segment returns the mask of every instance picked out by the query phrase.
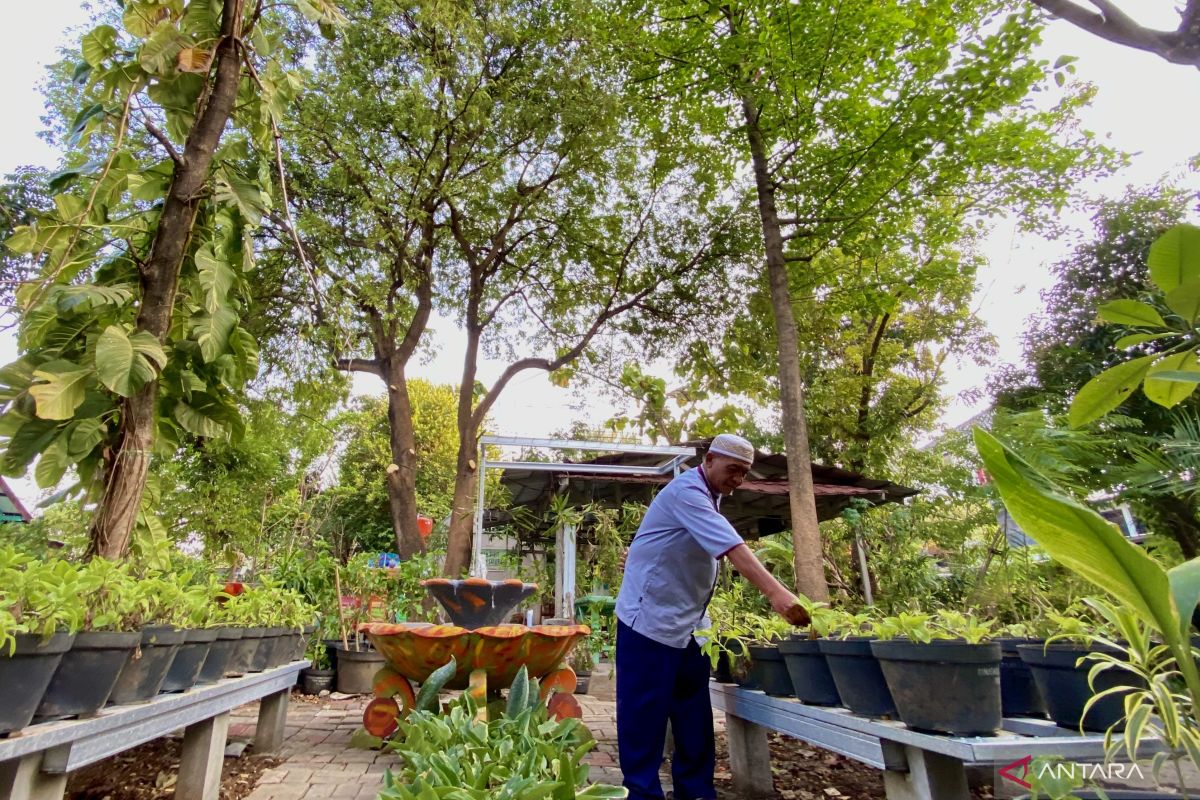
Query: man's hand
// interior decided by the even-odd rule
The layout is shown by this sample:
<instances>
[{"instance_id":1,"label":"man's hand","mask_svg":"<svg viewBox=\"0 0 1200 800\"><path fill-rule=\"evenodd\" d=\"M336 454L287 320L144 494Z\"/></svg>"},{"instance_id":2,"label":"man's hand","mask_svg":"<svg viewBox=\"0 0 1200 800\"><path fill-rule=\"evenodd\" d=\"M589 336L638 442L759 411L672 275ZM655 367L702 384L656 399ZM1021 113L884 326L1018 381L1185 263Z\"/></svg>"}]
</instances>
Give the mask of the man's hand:
<instances>
[{"instance_id":1,"label":"man's hand","mask_svg":"<svg viewBox=\"0 0 1200 800\"><path fill-rule=\"evenodd\" d=\"M794 593L786 590L770 597L773 610L794 626L807 626L811 621L810 616Z\"/></svg>"}]
</instances>

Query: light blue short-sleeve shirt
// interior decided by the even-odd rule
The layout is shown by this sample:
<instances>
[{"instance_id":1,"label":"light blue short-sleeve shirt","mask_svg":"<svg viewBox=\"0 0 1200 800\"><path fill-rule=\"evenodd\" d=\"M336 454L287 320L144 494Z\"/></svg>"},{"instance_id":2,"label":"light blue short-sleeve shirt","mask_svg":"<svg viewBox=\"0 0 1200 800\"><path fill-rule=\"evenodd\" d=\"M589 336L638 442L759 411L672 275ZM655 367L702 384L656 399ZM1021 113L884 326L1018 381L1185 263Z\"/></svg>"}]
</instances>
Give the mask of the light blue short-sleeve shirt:
<instances>
[{"instance_id":1,"label":"light blue short-sleeve shirt","mask_svg":"<svg viewBox=\"0 0 1200 800\"><path fill-rule=\"evenodd\" d=\"M662 489L651 503L629 549L623 580L616 604L616 616L636 632L664 645L680 648L686 647L694 631L702 625L717 575L718 559L745 542L732 526L719 512L719 496L711 492L700 467L680 474Z\"/></svg>"}]
</instances>

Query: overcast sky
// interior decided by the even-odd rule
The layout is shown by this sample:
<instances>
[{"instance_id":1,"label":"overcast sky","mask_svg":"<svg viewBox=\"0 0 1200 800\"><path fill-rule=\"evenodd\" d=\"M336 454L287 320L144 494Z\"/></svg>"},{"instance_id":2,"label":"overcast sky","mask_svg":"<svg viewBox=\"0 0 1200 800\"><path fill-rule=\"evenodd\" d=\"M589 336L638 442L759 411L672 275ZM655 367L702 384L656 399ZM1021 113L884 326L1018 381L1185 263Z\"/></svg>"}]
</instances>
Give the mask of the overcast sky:
<instances>
[{"instance_id":1,"label":"overcast sky","mask_svg":"<svg viewBox=\"0 0 1200 800\"><path fill-rule=\"evenodd\" d=\"M1062 55L1077 55L1077 77L1100 87L1094 104L1083 112L1084 126L1105 137L1110 145L1133 154L1132 166L1087 190L1096 195L1120 196L1125 186L1150 184L1170 175L1184 178L1183 183L1196 188L1198 182L1184 167L1200 150L1200 70L1168 64L1156 57L1100 41L1063 22L1055 22L1046 33L1042 56L1051 61ZM22 164L55 165L58 155L37 138L43 107L38 87L46 64L56 61L58 48L67 43L64 31L86 21L78 0L41 0L35 3L9 3L3 15L10 34L0 53L0 103L7 121L0 131L0 175ZM1041 307L1038 293L1049 284L1049 266L1069 249L1070 241L1050 242L1016 233L1012 225L1001 222L985 244L989 264L981 274L976 306L1000 345L997 363L1020 361L1020 335L1027 317ZM495 431L513 435L542 436L563 429L581 415L570 391L556 388L539 372L528 372L512 381L492 413ZM437 382L455 383L460 373L464 339L448 321L434 319L439 345L437 355L414 373ZM948 425L962 422L978 409L958 396L983 383L993 367L958 364L950 366L946 391L952 399L943 419ZM1144 23L1174 28L1178 20L1172 0L1129 0L1124 4ZM11 361L16 355L11 335L0 337L0 360ZM356 376L359 390L381 393L383 386L370 377ZM503 365L484 362L479 379L488 382L496 377ZM1075 213L1064 220L1078 231L1089 231L1087 216ZM18 481L18 490L28 500L38 495L31 482ZM596 409L602 417L612 411Z\"/></svg>"}]
</instances>

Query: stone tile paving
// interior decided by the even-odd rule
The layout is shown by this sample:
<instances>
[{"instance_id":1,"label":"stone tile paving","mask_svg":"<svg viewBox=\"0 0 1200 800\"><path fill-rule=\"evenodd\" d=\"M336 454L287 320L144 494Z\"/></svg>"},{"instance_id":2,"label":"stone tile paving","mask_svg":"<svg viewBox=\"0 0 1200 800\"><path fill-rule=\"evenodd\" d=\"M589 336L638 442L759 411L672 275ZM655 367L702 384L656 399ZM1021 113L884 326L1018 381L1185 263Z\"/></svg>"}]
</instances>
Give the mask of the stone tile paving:
<instances>
[{"instance_id":1,"label":"stone tile paving","mask_svg":"<svg viewBox=\"0 0 1200 800\"><path fill-rule=\"evenodd\" d=\"M319 800L323 798L375 798L382 784L384 771L398 762L393 754L352 748L349 743L351 735L360 727L362 710L369 698L364 696L343 700L324 698L319 701L295 696L289 706L285 740L279 754L285 761L264 772L257 786L246 800ZM587 757L592 781L620 785L621 775L617 758L615 704L612 698L612 681L594 681L589 694L579 696L584 720L599 744ZM253 736L258 706L253 704L234 710L229 737L245 738ZM718 711L716 722L717 731L724 730L724 721ZM664 787L669 789L669 774L664 769Z\"/></svg>"}]
</instances>

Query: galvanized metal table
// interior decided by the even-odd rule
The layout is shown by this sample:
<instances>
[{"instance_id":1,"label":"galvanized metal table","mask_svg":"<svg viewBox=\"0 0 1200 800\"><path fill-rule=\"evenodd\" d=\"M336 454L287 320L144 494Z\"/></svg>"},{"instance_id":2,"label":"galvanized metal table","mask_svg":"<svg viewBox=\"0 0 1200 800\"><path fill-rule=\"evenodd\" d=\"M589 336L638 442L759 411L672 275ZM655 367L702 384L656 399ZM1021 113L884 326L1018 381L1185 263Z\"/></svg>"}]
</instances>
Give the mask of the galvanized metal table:
<instances>
[{"instance_id":1,"label":"galvanized metal table","mask_svg":"<svg viewBox=\"0 0 1200 800\"><path fill-rule=\"evenodd\" d=\"M713 707L725 713L731 774L739 797L765 796L774 793L766 731L773 730L849 757L883 770L886 793L888 800L970 800L966 767L1007 765L1029 756L1059 756L1072 761L1097 761L1105 755L1103 734L1083 735L1055 725L1052 721L1029 718L1005 718L1002 731L992 737L956 737L912 731L900 722L865 718L844 709L805 705L794 699L767 696L763 692L711 681L710 691Z\"/></svg>"},{"instance_id":2,"label":"galvanized metal table","mask_svg":"<svg viewBox=\"0 0 1200 800\"><path fill-rule=\"evenodd\" d=\"M51 722L31 726L0 740L0 800L62 800L69 773L143 743L182 729L184 734L180 771L175 794L176 800L217 800L231 709L261 699L254 747L257 752L271 752L282 744L290 688L295 685L299 671L310 664L302 660L268 670L199 687L181 694L163 694L143 704L107 707L91 718Z\"/></svg>"}]
</instances>

